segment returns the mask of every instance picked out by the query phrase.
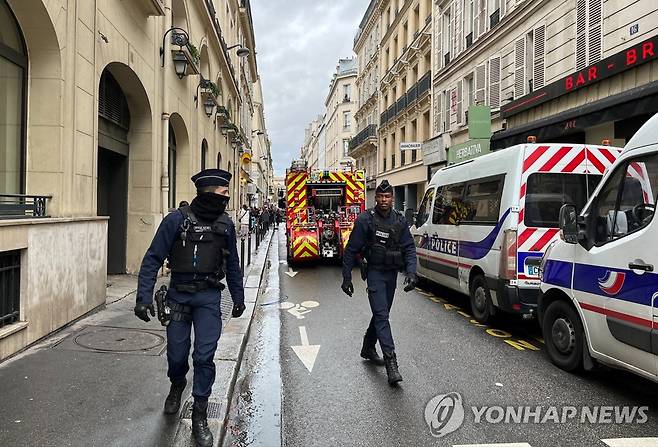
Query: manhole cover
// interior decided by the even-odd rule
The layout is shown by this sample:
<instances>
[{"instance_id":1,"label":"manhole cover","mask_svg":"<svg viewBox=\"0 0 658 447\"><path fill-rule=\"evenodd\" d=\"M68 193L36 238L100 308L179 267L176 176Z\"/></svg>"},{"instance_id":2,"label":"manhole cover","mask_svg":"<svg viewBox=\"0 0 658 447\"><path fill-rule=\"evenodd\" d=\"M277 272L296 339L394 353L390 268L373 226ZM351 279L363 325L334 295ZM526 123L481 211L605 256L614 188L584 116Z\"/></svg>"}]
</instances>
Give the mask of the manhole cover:
<instances>
[{"instance_id":1,"label":"manhole cover","mask_svg":"<svg viewBox=\"0 0 658 447\"><path fill-rule=\"evenodd\" d=\"M75 337L75 344L85 348L100 351L122 352L147 351L155 348L165 343L164 337L144 331L119 328L105 328L83 333Z\"/></svg>"}]
</instances>

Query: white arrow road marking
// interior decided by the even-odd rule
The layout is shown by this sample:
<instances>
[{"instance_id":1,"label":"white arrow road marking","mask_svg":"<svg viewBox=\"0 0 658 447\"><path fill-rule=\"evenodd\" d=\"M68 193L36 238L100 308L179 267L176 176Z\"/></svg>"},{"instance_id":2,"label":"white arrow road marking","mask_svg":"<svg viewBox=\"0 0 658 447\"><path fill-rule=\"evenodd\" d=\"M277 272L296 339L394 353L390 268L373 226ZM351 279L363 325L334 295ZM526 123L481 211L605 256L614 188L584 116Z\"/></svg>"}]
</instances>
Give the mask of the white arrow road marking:
<instances>
[{"instance_id":1,"label":"white arrow road marking","mask_svg":"<svg viewBox=\"0 0 658 447\"><path fill-rule=\"evenodd\" d=\"M302 362L309 372L312 372L313 367L319 351L321 345L309 345L308 337L305 326L300 326L299 328L301 339L301 346L292 346L292 348L295 353Z\"/></svg>"},{"instance_id":2,"label":"white arrow road marking","mask_svg":"<svg viewBox=\"0 0 658 447\"><path fill-rule=\"evenodd\" d=\"M294 272L291 267L288 267L288 271L284 273L286 274L292 278L294 278L294 276L299 272Z\"/></svg>"},{"instance_id":3,"label":"white arrow road marking","mask_svg":"<svg viewBox=\"0 0 658 447\"><path fill-rule=\"evenodd\" d=\"M653 437L651 438L627 438L605 439L600 440L607 445L611 447L658 447L658 438Z\"/></svg>"}]
</instances>

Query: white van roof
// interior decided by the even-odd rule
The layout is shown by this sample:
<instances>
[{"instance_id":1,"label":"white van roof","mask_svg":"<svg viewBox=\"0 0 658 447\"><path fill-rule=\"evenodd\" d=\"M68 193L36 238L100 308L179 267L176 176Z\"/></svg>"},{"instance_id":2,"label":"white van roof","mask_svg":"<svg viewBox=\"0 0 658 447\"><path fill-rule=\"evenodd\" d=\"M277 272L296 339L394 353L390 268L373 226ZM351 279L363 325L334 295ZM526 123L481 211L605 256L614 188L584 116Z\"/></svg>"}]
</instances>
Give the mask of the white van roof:
<instances>
[{"instance_id":1,"label":"white van roof","mask_svg":"<svg viewBox=\"0 0 658 447\"><path fill-rule=\"evenodd\" d=\"M629 141L624 148L624 152L646 146L653 144L658 143L658 112L646 122L635 134Z\"/></svg>"}]
</instances>

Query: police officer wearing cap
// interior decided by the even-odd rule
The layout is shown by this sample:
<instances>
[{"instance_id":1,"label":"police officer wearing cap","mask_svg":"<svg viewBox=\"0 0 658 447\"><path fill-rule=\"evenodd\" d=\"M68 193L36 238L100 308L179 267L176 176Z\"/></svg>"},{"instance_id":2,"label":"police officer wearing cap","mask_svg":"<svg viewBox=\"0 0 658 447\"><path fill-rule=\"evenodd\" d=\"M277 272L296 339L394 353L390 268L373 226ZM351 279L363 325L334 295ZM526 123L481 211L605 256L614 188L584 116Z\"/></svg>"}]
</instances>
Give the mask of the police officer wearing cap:
<instances>
[{"instance_id":1,"label":"police officer wearing cap","mask_svg":"<svg viewBox=\"0 0 658 447\"><path fill-rule=\"evenodd\" d=\"M171 382L171 388L164 405L164 413L175 414L179 411L182 394L186 386L186 375L189 369L188 360L191 342L191 329L194 325L193 378L192 394L194 398L192 416L192 432L198 446L213 446L213 437L207 422L207 404L215 378L215 367L213 359L221 331L220 294L224 287L220 281L225 277L234 304L231 316L238 317L245 311L242 275L238 258L235 225L225 211L228 201L230 173L219 169L205 169L191 178L197 188L197 195L189 205L185 203L164 218L142 262L138 280L137 301L134 311L135 315L145 321L150 321L148 313L155 317L153 302L153 292L158 272L166 259L171 270L170 286L166 298L167 306L170 311L170 318L167 324L167 346L168 376Z\"/></svg>"},{"instance_id":2,"label":"police officer wearing cap","mask_svg":"<svg viewBox=\"0 0 658 447\"><path fill-rule=\"evenodd\" d=\"M416 255L415 244L403 215L392 208L393 196L393 187L384 179L377 188L375 195L376 206L360 214L357 219L345 250L343 260L343 281L341 288L347 295L352 296L354 289L351 277L356 255L360 254L367 264L367 285L368 297L372 313L370 324L364 336L361 357L379 365L386 365L389 385L394 385L401 381L389 319L389 313L393 303L398 271L405 272L405 292L412 290L417 283L416 270ZM379 357L375 345L378 340L385 359Z\"/></svg>"}]
</instances>

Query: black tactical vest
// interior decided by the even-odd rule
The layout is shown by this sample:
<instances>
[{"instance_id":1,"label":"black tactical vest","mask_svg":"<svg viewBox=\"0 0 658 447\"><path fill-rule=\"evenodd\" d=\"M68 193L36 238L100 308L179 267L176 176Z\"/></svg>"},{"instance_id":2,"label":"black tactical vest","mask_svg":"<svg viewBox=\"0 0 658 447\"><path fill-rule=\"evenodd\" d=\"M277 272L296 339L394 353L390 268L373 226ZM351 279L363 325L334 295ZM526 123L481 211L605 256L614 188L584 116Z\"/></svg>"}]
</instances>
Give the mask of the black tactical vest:
<instances>
[{"instance_id":1,"label":"black tactical vest","mask_svg":"<svg viewBox=\"0 0 658 447\"><path fill-rule=\"evenodd\" d=\"M368 262L369 267L381 270L402 270L405 266L400 241L402 232L404 228L404 223L399 212L392 210L393 223L385 223L375 210L369 210L370 216L370 224L368 230L368 238L365 255Z\"/></svg>"},{"instance_id":2,"label":"black tactical vest","mask_svg":"<svg viewBox=\"0 0 658 447\"><path fill-rule=\"evenodd\" d=\"M193 213L189 206L185 206L178 209L184 214L184 220L181 226L181 233L174 243L169 256L169 267L173 273L191 273L203 275L214 274L220 280L225 276L224 263L228 253L228 239L231 220L227 213L222 213L213 223L200 222Z\"/></svg>"}]
</instances>

